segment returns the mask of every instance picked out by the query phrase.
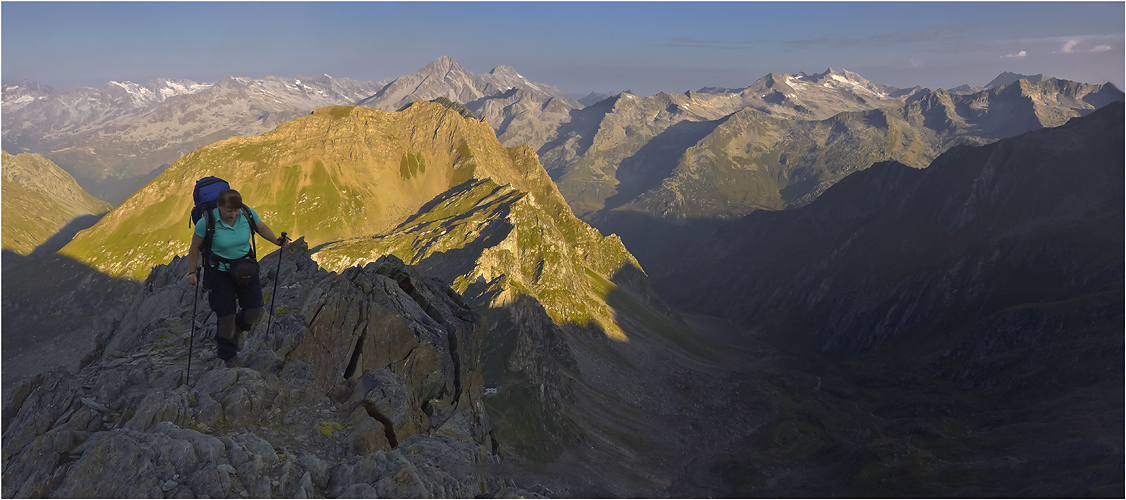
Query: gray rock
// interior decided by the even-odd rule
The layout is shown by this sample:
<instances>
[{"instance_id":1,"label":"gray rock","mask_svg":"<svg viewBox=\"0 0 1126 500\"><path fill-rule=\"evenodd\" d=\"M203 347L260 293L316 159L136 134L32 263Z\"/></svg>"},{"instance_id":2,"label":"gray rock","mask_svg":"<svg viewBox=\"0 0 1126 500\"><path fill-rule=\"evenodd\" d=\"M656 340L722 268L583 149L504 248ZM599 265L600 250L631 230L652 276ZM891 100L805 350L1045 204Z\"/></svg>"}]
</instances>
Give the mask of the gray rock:
<instances>
[{"instance_id":1,"label":"gray rock","mask_svg":"<svg viewBox=\"0 0 1126 500\"><path fill-rule=\"evenodd\" d=\"M108 347L76 375L60 370L44 373L5 393L3 448L3 494L7 497L172 497L176 498L374 496L472 496L482 493L482 484L503 484L471 466L496 460L479 443L486 442L488 419L480 402L480 338L484 322L440 282L423 277L394 257L335 275L319 269L302 245L286 250L278 296L279 312L268 336L261 324L255 328L239 368L193 363L189 385L182 384L189 344L191 295L180 289L184 259L156 268L115 326L103 336ZM203 339L214 320L206 310L193 319L203 325L194 343L195 357L214 350L212 342ZM322 422L344 425L346 431L324 440L317 427Z\"/></svg>"}]
</instances>

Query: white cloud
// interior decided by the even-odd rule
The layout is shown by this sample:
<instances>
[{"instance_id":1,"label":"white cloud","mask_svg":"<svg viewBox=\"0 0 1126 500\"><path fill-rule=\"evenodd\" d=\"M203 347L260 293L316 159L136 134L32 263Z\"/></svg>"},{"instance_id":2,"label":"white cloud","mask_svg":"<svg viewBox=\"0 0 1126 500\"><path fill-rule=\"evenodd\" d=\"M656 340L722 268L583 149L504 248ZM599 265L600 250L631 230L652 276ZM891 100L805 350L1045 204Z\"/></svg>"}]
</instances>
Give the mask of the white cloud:
<instances>
[{"instance_id":1,"label":"white cloud","mask_svg":"<svg viewBox=\"0 0 1126 500\"><path fill-rule=\"evenodd\" d=\"M1114 50L1114 46L1105 42L1117 42L1121 43L1121 35L1116 35L1107 36L1105 35L1091 35L1087 36L1046 39L1044 40L1054 40L1058 42L1063 42L1063 46L1057 51L1052 51L1051 54L1071 54L1101 52ZM1087 48L1093 45L1093 48Z\"/></svg>"},{"instance_id":2,"label":"white cloud","mask_svg":"<svg viewBox=\"0 0 1126 500\"><path fill-rule=\"evenodd\" d=\"M1023 50L1013 54L1008 54L1001 57L1003 58L1023 58L1027 56L1027 52Z\"/></svg>"}]
</instances>

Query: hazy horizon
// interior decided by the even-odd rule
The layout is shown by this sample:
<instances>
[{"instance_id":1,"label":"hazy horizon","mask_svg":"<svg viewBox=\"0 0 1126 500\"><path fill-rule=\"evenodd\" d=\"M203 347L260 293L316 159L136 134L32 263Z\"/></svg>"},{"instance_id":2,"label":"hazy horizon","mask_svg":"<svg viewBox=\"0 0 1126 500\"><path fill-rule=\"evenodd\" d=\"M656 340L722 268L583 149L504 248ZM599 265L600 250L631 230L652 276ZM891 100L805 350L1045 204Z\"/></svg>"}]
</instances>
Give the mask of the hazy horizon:
<instances>
[{"instance_id":1,"label":"hazy horizon","mask_svg":"<svg viewBox=\"0 0 1126 500\"><path fill-rule=\"evenodd\" d=\"M709 86L743 88L769 73L819 73L829 68L850 70L876 82L902 87L950 88L965 84L981 87L1003 72L1044 75L1096 84L1110 82L1123 89L1126 4L1119 2L990 2L986 3L842 2L721 2L715 3L647 2L604 3L514 2L488 3L466 2L190 2L2 2L2 82L29 79L63 91L78 87L99 87L112 80L142 83L155 78L180 78L212 83L227 74L250 78L328 75L371 82L409 74L442 55L449 55L474 73L484 73L498 65L510 65L531 81L553 85L570 94L631 90L644 96L663 91L677 93Z\"/></svg>"}]
</instances>

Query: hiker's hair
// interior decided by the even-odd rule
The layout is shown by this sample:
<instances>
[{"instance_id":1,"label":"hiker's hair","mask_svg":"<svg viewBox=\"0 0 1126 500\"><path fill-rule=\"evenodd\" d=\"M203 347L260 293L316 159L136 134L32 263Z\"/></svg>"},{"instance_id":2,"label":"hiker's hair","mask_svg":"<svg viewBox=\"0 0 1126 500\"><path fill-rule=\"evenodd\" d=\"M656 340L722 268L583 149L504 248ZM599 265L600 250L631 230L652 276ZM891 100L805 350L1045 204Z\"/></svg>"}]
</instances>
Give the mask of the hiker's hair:
<instances>
[{"instance_id":1,"label":"hiker's hair","mask_svg":"<svg viewBox=\"0 0 1126 500\"><path fill-rule=\"evenodd\" d=\"M227 189L220 192L217 196L217 206L225 208L241 208L243 204L241 196L239 192L233 189Z\"/></svg>"}]
</instances>

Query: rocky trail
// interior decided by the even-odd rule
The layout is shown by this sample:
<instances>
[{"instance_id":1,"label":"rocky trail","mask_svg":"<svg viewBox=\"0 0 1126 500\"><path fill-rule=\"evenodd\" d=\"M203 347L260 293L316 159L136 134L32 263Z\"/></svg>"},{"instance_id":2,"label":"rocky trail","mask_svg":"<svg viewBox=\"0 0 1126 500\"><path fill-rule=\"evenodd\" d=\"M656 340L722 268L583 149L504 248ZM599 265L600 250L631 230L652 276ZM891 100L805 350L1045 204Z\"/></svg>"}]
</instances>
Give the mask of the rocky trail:
<instances>
[{"instance_id":1,"label":"rocky trail","mask_svg":"<svg viewBox=\"0 0 1126 500\"><path fill-rule=\"evenodd\" d=\"M193 288L185 283L186 258L156 267L120 321L97 333L97 348L76 374L60 368L40 374L5 395L3 419L3 496L8 497L111 497L196 498L245 497L538 497L491 472L501 461L481 399L480 330L485 324L454 292L391 257L337 274L318 269L302 240L284 250L274 323L267 337L268 315L247 336L233 369L214 359L214 319L205 303L191 318ZM264 289L270 302L277 252L262 260ZM197 329L189 384L184 384L192 320L203 327Z\"/></svg>"}]
</instances>

